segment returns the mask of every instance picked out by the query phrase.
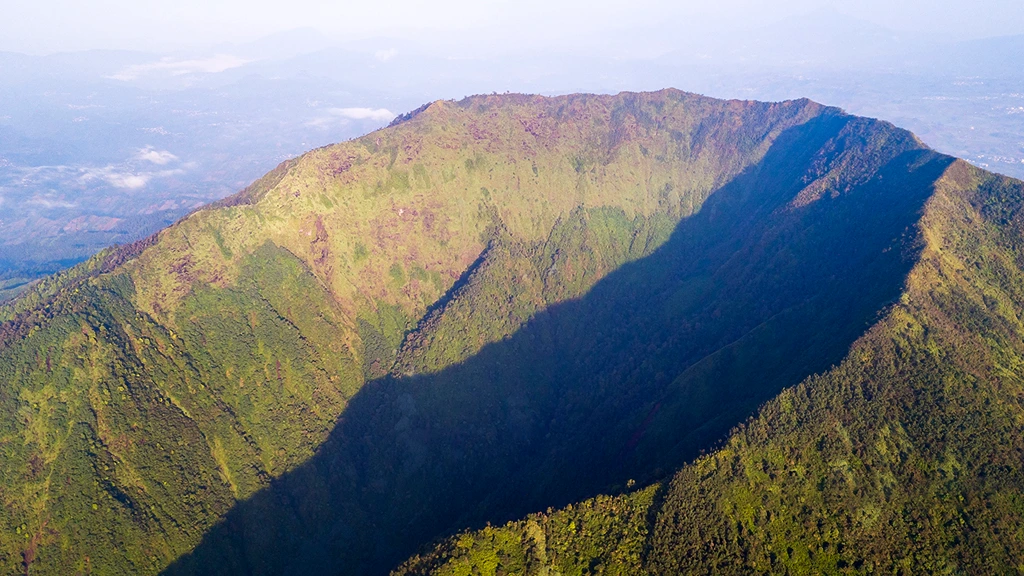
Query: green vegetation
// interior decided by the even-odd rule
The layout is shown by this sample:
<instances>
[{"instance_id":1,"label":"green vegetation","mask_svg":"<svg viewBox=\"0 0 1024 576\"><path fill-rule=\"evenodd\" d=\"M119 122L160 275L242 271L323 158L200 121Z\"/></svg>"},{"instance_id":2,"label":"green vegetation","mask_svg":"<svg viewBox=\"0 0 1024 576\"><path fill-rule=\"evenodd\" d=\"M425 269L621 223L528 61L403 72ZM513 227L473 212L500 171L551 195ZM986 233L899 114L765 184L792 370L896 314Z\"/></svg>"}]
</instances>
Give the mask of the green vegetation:
<instances>
[{"instance_id":1,"label":"green vegetation","mask_svg":"<svg viewBox=\"0 0 1024 576\"><path fill-rule=\"evenodd\" d=\"M841 364L782 393L760 409L758 416L737 427L718 450L681 469L673 478L662 500L629 517L611 521L599 510L586 512L597 522L610 522L613 530L648 534L641 561L624 562L631 573L676 574L772 573L801 574L890 573L1011 573L1023 569L1021 520L1024 513L1024 447L1019 430L1024 414L1021 368L1024 351L1020 315L1024 269L1020 266L1022 183L990 175L958 161L939 181L920 222L924 247L897 303L853 346ZM494 573L495 556L508 565L516 560L513 543L528 542L529 525L520 522L507 525L496 539L493 529L465 533L399 568L401 574ZM575 508L531 517L534 523L554 522ZM572 548L583 552L602 540L595 537ZM628 507L633 495L613 497L616 507Z\"/></svg>"},{"instance_id":2,"label":"green vegetation","mask_svg":"<svg viewBox=\"0 0 1024 576\"><path fill-rule=\"evenodd\" d=\"M290 160L244 191L133 246L112 250L33 286L0 310L0 571L39 573L383 573L422 550L399 569L404 573L610 573L747 570L891 569L883 550L870 559L841 556L837 538L853 525L878 526L892 514L871 491L909 485L899 517L939 510L927 501L971 466L1010 461L945 439L940 463L918 445L969 415L1004 436L1020 429L1008 399L1015 399L1018 299L1019 182L998 180L926 149L907 131L804 101L778 103L726 102L665 90L657 93L545 98L512 94L433 103L376 133ZM964 557L976 553L975 542L1019 543L1017 463L985 470L997 499L964 483L964 502L994 503L989 515L1007 525L1000 538L960 537ZM948 530L923 533L918 518L884 534L858 532L842 548L868 554L873 538L914 537L923 550L953 549ZM893 368L870 379L880 391L888 381L906 407L877 391L857 413L846 410L854 360ZM718 451L683 468L672 482L656 486L770 401ZM932 362L943 385L915 371L948 348L966 356L961 364ZM912 458L876 478L874 470L904 451ZM908 335L887 352L874 344L903 329ZM921 551L907 569L940 566ZM930 408L928 393L906 393L912 384L948 402ZM796 477L778 468L805 458ZM884 445L883 459L856 450ZM992 555L998 566L1015 566L1013 557ZM951 495L943 520L963 503ZM841 512L810 525L831 506Z\"/></svg>"},{"instance_id":3,"label":"green vegetation","mask_svg":"<svg viewBox=\"0 0 1024 576\"><path fill-rule=\"evenodd\" d=\"M645 545L649 536L647 514L658 493L658 486L618 497L599 496L556 512L530 515L526 520L511 522L502 527L487 527L475 533L467 533L445 542L442 548L433 554L411 559L393 573L397 575L431 573L447 576L517 574L528 575L556 573L566 576L580 576L593 573L631 575L641 571Z\"/></svg>"}]
</instances>

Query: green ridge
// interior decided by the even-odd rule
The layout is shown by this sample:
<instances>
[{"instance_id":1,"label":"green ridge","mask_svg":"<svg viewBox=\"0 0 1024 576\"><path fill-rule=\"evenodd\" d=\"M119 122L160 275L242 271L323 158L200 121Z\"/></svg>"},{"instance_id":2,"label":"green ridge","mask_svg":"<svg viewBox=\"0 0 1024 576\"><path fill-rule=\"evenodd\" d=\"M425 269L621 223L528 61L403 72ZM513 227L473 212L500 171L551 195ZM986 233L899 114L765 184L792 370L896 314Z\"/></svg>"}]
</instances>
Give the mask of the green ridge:
<instances>
[{"instance_id":1,"label":"green ridge","mask_svg":"<svg viewBox=\"0 0 1024 576\"><path fill-rule=\"evenodd\" d=\"M664 479L781 391L850 361L850 354L904 307L924 264L953 249L936 248L935 204L942 198L976 197L1006 244L1015 237L1017 183L977 184L989 177L928 150L907 131L804 101L771 104L714 100L669 90L655 93L547 98L509 94L433 103L378 132L290 160L240 194L191 215L142 243L108 252L33 287L0 310L0 498L0 572L40 574L97 573L384 573L427 544L473 526L499 525L535 510L581 504L483 532L469 532L405 565L408 571L593 571L747 569L761 557L697 554L715 565L694 564L678 541L695 520L710 542L729 542L744 502L779 492L766 483L738 493L723 474L701 495L720 508L716 523L690 515L682 477L722 455L697 460L664 489L630 490ZM959 250L995 277L1016 269L1014 246L990 250L994 236L962 234ZM1016 287L975 283L986 309L963 314L984 323L1015 318ZM814 537L794 530L766 544L743 532L743 543L796 568L823 569L825 556L780 560L778 546ZM950 335L987 334L957 317L939 322ZM955 470L969 459L954 445L944 469ZM983 277L936 282L930 295ZM997 365L1013 374L1016 356L1004 354ZM948 345L933 334L921 351ZM985 218L973 218L956 230L975 230ZM1010 490L1002 514L1019 500ZM1005 350L996 335L988 350ZM1020 426L999 416L1009 432Z\"/></svg>"}]
</instances>

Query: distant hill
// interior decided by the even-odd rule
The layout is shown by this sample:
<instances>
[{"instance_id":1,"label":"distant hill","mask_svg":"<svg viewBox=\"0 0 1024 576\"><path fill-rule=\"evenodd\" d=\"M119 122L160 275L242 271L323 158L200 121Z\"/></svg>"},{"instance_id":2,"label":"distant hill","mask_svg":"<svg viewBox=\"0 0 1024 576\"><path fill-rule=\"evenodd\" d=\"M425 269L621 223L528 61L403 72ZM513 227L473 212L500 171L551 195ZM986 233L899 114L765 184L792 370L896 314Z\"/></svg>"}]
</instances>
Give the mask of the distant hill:
<instances>
[{"instance_id":1,"label":"distant hill","mask_svg":"<svg viewBox=\"0 0 1024 576\"><path fill-rule=\"evenodd\" d=\"M1021 494L1018 398L1020 185L934 152L907 131L806 100L769 103L718 100L666 90L605 96L483 96L432 103L377 132L287 161L245 190L186 218L144 241L107 251L36 286L0 310L0 495L0 567L11 573L330 574L402 572L667 572L981 569L1016 567Z\"/></svg>"}]
</instances>

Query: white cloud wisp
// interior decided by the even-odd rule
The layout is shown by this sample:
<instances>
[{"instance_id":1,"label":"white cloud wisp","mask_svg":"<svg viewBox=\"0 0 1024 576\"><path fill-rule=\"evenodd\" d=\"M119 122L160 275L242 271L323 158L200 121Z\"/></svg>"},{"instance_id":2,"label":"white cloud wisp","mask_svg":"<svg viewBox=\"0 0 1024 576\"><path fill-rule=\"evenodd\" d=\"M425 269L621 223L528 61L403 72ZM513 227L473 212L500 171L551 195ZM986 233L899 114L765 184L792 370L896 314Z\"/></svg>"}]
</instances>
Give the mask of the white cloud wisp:
<instances>
[{"instance_id":1,"label":"white cloud wisp","mask_svg":"<svg viewBox=\"0 0 1024 576\"><path fill-rule=\"evenodd\" d=\"M232 55L220 54L208 58L181 60L168 57L152 63L131 65L127 66L117 73L106 78L123 81L131 81L150 74L164 72L172 76L179 76L198 73L218 73L247 64L250 61Z\"/></svg>"},{"instance_id":2,"label":"white cloud wisp","mask_svg":"<svg viewBox=\"0 0 1024 576\"><path fill-rule=\"evenodd\" d=\"M330 108L325 110L326 115L315 118L306 124L312 126L325 128L337 124L343 125L347 124L351 121L369 121L382 124L392 120L397 116L392 112L383 108L372 109L374 108L350 107L352 108Z\"/></svg>"},{"instance_id":3,"label":"white cloud wisp","mask_svg":"<svg viewBox=\"0 0 1024 576\"><path fill-rule=\"evenodd\" d=\"M177 156L168 151L155 149L151 146L148 146L140 150L136 156L137 160L150 162L151 163L162 166L178 160Z\"/></svg>"}]
</instances>

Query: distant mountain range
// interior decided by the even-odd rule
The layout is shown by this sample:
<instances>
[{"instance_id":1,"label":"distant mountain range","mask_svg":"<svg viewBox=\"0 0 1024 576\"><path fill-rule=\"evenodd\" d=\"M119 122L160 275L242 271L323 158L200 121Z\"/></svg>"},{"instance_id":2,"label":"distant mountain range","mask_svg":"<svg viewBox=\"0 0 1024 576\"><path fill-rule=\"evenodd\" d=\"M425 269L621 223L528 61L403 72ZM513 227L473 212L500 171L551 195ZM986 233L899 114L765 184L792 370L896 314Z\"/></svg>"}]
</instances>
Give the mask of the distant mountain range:
<instances>
[{"instance_id":1,"label":"distant mountain range","mask_svg":"<svg viewBox=\"0 0 1024 576\"><path fill-rule=\"evenodd\" d=\"M547 97L512 94L437 101L397 118L390 127L286 161L250 186L141 241L103 252L65 272L46 278L0 309L0 568L4 573L319 574L397 574L1005 572L1021 565L1024 476L1022 201L1024 184L933 151L907 130L803 99L774 103L726 101L665 89L659 92Z\"/></svg>"}]
</instances>

